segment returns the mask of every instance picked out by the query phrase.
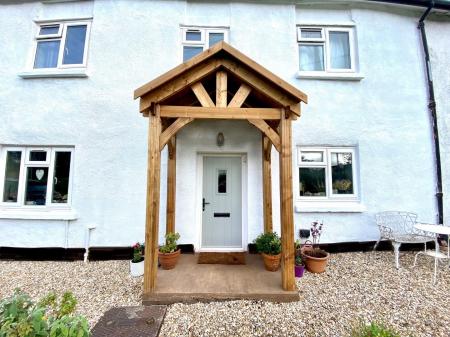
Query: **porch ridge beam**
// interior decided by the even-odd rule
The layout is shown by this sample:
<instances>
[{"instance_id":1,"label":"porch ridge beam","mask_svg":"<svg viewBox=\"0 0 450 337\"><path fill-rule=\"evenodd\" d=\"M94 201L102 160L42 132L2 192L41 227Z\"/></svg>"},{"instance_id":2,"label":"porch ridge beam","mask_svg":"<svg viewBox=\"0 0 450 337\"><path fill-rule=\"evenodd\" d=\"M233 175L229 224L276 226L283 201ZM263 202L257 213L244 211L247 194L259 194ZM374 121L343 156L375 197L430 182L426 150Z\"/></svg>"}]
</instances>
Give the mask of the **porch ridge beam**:
<instances>
[{"instance_id":1,"label":"porch ridge beam","mask_svg":"<svg viewBox=\"0 0 450 337\"><path fill-rule=\"evenodd\" d=\"M161 117L174 118L184 117L189 118L219 119L251 119L280 120L280 109L276 108L245 108L223 107L203 107L181 106L161 105Z\"/></svg>"},{"instance_id":2,"label":"porch ridge beam","mask_svg":"<svg viewBox=\"0 0 450 337\"><path fill-rule=\"evenodd\" d=\"M201 82L197 82L191 86L191 88L195 95L198 100L203 107L214 107L215 105L208 93Z\"/></svg>"},{"instance_id":3,"label":"porch ridge beam","mask_svg":"<svg viewBox=\"0 0 450 337\"><path fill-rule=\"evenodd\" d=\"M218 71L216 74L216 106L219 107L227 107L227 73L224 71Z\"/></svg>"},{"instance_id":4,"label":"porch ridge beam","mask_svg":"<svg viewBox=\"0 0 450 337\"><path fill-rule=\"evenodd\" d=\"M267 124L264 120L260 119L248 119L249 123L250 123L259 129L265 135L269 138L271 142L277 150L279 152L281 152L281 146L280 137L278 133L274 130L273 130L271 126Z\"/></svg>"},{"instance_id":5,"label":"porch ridge beam","mask_svg":"<svg viewBox=\"0 0 450 337\"><path fill-rule=\"evenodd\" d=\"M242 83L238 90L235 94L232 99L228 105L228 107L241 107L250 93L251 91L251 87L250 87L244 83Z\"/></svg>"},{"instance_id":6,"label":"porch ridge beam","mask_svg":"<svg viewBox=\"0 0 450 337\"><path fill-rule=\"evenodd\" d=\"M194 120L192 119L194 118L184 117L179 117L169 126L168 126L160 136L159 147L160 152L173 136L175 136L178 131L187 124Z\"/></svg>"},{"instance_id":7,"label":"porch ridge beam","mask_svg":"<svg viewBox=\"0 0 450 337\"><path fill-rule=\"evenodd\" d=\"M157 104L152 106L152 110L149 115L148 142L148 156L146 202L146 216L145 239L144 277L144 294L150 294L154 292L156 287L156 282L158 263L158 239L160 188L160 152L159 145L161 129L160 107Z\"/></svg>"}]
</instances>

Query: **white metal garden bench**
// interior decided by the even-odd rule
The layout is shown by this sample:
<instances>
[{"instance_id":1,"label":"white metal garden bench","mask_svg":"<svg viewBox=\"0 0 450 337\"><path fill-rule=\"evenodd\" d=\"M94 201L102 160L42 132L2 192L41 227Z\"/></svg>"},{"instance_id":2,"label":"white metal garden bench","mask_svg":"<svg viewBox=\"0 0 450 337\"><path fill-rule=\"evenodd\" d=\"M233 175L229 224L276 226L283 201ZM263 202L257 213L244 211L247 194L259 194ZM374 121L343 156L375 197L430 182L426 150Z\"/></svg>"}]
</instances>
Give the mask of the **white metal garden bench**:
<instances>
[{"instance_id":1,"label":"white metal garden bench","mask_svg":"<svg viewBox=\"0 0 450 337\"><path fill-rule=\"evenodd\" d=\"M375 214L376 222L380 232L380 237L373 249L374 251L381 240L390 240L394 248L395 258L395 263L397 270L399 267L399 250L402 243L423 243L425 247L425 254L426 252L426 243L434 240L435 238L428 233L417 229L414 227L417 219L417 214L411 212L393 211L386 211Z\"/></svg>"}]
</instances>

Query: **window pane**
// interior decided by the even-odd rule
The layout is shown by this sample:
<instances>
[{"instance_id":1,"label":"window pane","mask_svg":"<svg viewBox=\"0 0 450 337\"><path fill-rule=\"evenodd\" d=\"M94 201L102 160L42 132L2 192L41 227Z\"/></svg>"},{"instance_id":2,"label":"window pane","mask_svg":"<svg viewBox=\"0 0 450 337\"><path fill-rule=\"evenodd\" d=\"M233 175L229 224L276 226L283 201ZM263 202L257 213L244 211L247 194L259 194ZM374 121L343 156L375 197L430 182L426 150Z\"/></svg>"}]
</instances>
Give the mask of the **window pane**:
<instances>
[{"instance_id":1,"label":"window pane","mask_svg":"<svg viewBox=\"0 0 450 337\"><path fill-rule=\"evenodd\" d=\"M69 180L70 168L71 152L56 152L55 157L54 177L53 184L53 190L52 203L67 203L68 196Z\"/></svg>"},{"instance_id":2,"label":"window pane","mask_svg":"<svg viewBox=\"0 0 450 337\"><path fill-rule=\"evenodd\" d=\"M224 33L209 33L209 47L210 47L214 45L219 42L224 40Z\"/></svg>"},{"instance_id":3,"label":"window pane","mask_svg":"<svg viewBox=\"0 0 450 337\"><path fill-rule=\"evenodd\" d=\"M47 152L45 151L41 151L37 150L39 151L30 151L29 157L29 161L43 161L45 162L47 158Z\"/></svg>"},{"instance_id":4,"label":"window pane","mask_svg":"<svg viewBox=\"0 0 450 337\"><path fill-rule=\"evenodd\" d=\"M300 45L299 48L300 66L300 70L305 71L323 71L324 67L323 46L321 45Z\"/></svg>"},{"instance_id":5,"label":"window pane","mask_svg":"<svg viewBox=\"0 0 450 337\"><path fill-rule=\"evenodd\" d=\"M201 32L199 31L187 31L186 34L186 40L189 41L201 41Z\"/></svg>"},{"instance_id":6,"label":"window pane","mask_svg":"<svg viewBox=\"0 0 450 337\"><path fill-rule=\"evenodd\" d=\"M299 168L300 184L300 196L326 196L325 168Z\"/></svg>"},{"instance_id":7,"label":"window pane","mask_svg":"<svg viewBox=\"0 0 450 337\"><path fill-rule=\"evenodd\" d=\"M48 167L28 167L27 170L25 200L25 205L45 205L46 194L47 190Z\"/></svg>"},{"instance_id":8,"label":"window pane","mask_svg":"<svg viewBox=\"0 0 450 337\"><path fill-rule=\"evenodd\" d=\"M323 152L302 151L301 151L301 161L304 162L323 162Z\"/></svg>"},{"instance_id":9,"label":"window pane","mask_svg":"<svg viewBox=\"0 0 450 337\"><path fill-rule=\"evenodd\" d=\"M60 40L54 40L50 41L38 41L35 58L34 68L53 68L57 67L59 49L60 45Z\"/></svg>"},{"instance_id":10,"label":"window pane","mask_svg":"<svg viewBox=\"0 0 450 337\"><path fill-rule=\"evenodd\" d=\"M333 190L333 194L353 194L353 185L352 162L352 153L331 153L332 184Z\"/></svg>"},{"instance_id":11,"label":"window pane","mask_svg":"<svg viewBox=\"0 0 450 337\"><path fill-rule=\"evenodd\" d=\"M310 38L308 39L317 38L322 38L322 31L319 29L301 29L301 38Z\"/></svg>"},{"instance_id":12,"label":"window pane","mask_svg":"<svg viewBox=\"0 0 450 337\"><path fill-rule=\"evenodd\" d=\"M330 44L330 56L331 68L336 69L350 69L351 67L350 49L349 40L349 32L340 32L334 31L336 32L329 32Z\"/></svg>"},{"instance_id":13,"label":"window pane","mask_svg":"<svg viewBox=\"0 0 450 337\"><path fill-rule=\"evenodd\" d=\"M203 47L184 46L183 51L183 62L184 62L190 59L203 51Z\"/></svg>"},{"instance_id":14,"label":"window pane","mask_svg":"<svg viewBox=\"0 0 450 337\"><path fill-rule=\"evenodd\" d=\"M40 28L39 35L49 35L58 34L59 32L59 25L53 25L49 26L41 26Z\"/></svg>"},{"instance_id":15,"label":"window pane","mask_svg":"<svg viewBox=\"0 0 450 337\"><path fill-rule=\"evenodd\" d=\"M7 151L6 163L5 176L3 196L3 202L17 202L17 198L18 190L20 169L21 157L21 151Z\"/></svg>"},{"instance_id":16,"label":"window pane","mask_svg":"<svg viewBox=\"0 0 450 337\"><path fill-rule=\"evenodd\" d=\"M68 26L67 28L66 39L64 49L63 60L63 64L82 64L83 60L85 44L87 25L81 25L79 26Z\"/></svg>"},{"instance_id":17,"label":"window pane","mask_svg":"<svg viewBox=\"0 0 450 337\"><path fill-rule=\"evenodd\" d=\"M227 175L227 171L225 170L218 170L218 193L227 193L227 180L226 182Z\"/></svg>"}]
</instances>

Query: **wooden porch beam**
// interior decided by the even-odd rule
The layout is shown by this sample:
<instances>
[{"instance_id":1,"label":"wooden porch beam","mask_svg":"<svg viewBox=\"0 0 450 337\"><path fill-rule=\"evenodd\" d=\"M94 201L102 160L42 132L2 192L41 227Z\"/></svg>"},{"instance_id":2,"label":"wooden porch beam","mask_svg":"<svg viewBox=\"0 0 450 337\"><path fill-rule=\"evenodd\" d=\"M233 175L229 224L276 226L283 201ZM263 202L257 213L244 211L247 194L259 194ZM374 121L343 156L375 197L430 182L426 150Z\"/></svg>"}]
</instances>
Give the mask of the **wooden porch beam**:
<instances>
[{"instance_id":1,"label":"wooden porch beam","mask_svg":"<svg viewBox=\"0 0 450 337\"><path fill-rule=\"evenodd\" d=\"M166 216L166 233L175 233L175 216L176 194L176 136L172 136L167 144L168 146L168 155L167 178L167 193Z\"/></svg>"},{"instance_id":2,"label":"wooden porch beam","mask_svg":"<svg viewBox=\"0 0 450 337\"><path fill-rule=\"evenodd\" d=\"M241 85L228 105L228 107L241 107L250 93L251 91L251 87L243 83Z\"/></svg>"},{"instance_id":3,"label":"wooden porch beam","mask_svg":"<svg viewBox=\"0 0 450 337\"><path fill-rule=\"evenodd\" d=\"M203 107L214 107L215 105L208 93L201 82L197 82L191 86L191 88L200 103Z\"/></svg>"},{"instance_id":4,"label":"wooden porch beam","mask_svg":"<svg viewBox=\"0 0 450 337\"><path fill-rule=\"evenodd\" d=\"M280 172L280 177L279 181L280 187L280 213L282 250L281 255L282 277L282 286L284 290L291 291L296 289L294 270L295 257L294 240L293 202L292 173L292 121L290 117L286 118L284 110L280 120L280 131L281 149L279 157Z\"/></svg>"},{"instance_id":5,"label":"wooden porch beam","mask_svg":"<svg viewBox=\"0 0 450 337\"><path fill-rule=\"evenodd\" d=\"M160 152L173 136L175 136L178 131L187 124L194 120L192 119L194 118L184 117L179 117L169 126L168 126L160 136L159 146Z\"/></svg>"},{"instance_id":6,"label":"wooden porch beam","mask_svg":"<svg viewBox=\"0 0 450 337\"><path fill-rule=\"evenodd\" d=\"M144 271L144 294L153 293L155 289L158 264L158 237L159 215L160 181L160 147L159 145L161 129L161 122L159 105L154 105L152 110L149 115L148 146L147 188L146 207L145 248Z\"/></svg>"},{"instance_id":7,"label":"wooden porch beam","mask_svg":"<svg viewBox=\"0 0 450 337\"><path fill-rule=\"evenodd\" d=\"M268 233L273 231L272 214L272 195L271 172L271 152L272 144L267 136L263 134L262 137L262 152L263 190L263 205L264 227L264 233Z\"/></svg>"},{"instance_id":8,"label":"wooden porch beam","mask_svg":"<svg viewBox=\"0 0 450 337\"><path fill-rule=\"evenodd\" d=\"M180 117L212 119L257 119L276 120L280 119L280 109L274 108L240 108L218 107L202 107L180 106L161 105L161 117L176 118Z\"/></svg>"},{"instance_id":9,"label":"wooden porch beam","mask_svg":"<svg viewBox=\"0 0 450 337\"><path fill-rule=\"evenodd\" d=\"M218 71L216 74L216 106L219 107L227 107L227 73L223 71Z\"/></svg>"},{"instance_id":10,"label":"wooden porch beam","mask_svg":"<svg viewBox=\"0 0 450 337\"><path fill-rule=\"evenodd\" d=\"M140 102L140 110L146 117L146 110L150 107L152 103L157 103L174 95L186 87L194 83L199 81L208 75L212 73L221 66L222 60L218 58L197 66L182 74L175 79L164 84L141 97Z\"/></svg>"},{"instance_id":11,"label":"wooden porch beam","mask_svg":"<svg viewBox=\"0 0 450 337\"><path fill-rule=\"evenodd\" d=\"M267 136L278 152L281 152L280 139L280 137L277 132L272 129L264 120L260 119L248 119L249 122L259 129L260 129L263 134Z\"/></svg>"}]
</instances>

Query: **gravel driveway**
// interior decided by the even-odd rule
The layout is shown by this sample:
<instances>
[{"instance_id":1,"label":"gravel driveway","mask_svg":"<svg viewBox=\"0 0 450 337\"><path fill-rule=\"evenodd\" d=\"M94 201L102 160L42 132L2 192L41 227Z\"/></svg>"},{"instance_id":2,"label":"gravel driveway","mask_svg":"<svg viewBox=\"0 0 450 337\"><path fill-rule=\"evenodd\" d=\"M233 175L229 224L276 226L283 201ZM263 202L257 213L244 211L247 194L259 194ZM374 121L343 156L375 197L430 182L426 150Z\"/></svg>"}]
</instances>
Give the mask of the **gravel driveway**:
<instances>
[{"instance_id":1,"label":"gravel driveway","mask_svg":"<svg viewBox=\"0 0 450 337\"><path fill-rule=\"evenodd\" d=\"M373 253L356 253L334 254L326 273L319 275L308 274L297 280L301 298L300 302L283 304L248 301L219 302L207 304L201 303L190 305L177 304L170 306L161 331L161 336L313 336L327 337L347 335L351 325L362 319L367 321L378 320L391 325L405 336L428 337L450 337L450 331L450 270L442 266L437 285L431 285L433 260L422 256L416 269L411 268L414 253L402 253L401 260L403 267L398 271L394 268L392 252L377 252ZM34 296L40 296L52 289L60 293L70 289L79 299L78 311L87 316L91 324L95 324L104 311L112 306L139 305L143 278L132 279L128 273L128 261L92 262L86 265L81 262L22 262L0 261L0 298L10 295L14 287L20 287Z\"/></svg>"}]
</instances>

